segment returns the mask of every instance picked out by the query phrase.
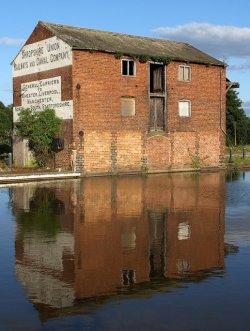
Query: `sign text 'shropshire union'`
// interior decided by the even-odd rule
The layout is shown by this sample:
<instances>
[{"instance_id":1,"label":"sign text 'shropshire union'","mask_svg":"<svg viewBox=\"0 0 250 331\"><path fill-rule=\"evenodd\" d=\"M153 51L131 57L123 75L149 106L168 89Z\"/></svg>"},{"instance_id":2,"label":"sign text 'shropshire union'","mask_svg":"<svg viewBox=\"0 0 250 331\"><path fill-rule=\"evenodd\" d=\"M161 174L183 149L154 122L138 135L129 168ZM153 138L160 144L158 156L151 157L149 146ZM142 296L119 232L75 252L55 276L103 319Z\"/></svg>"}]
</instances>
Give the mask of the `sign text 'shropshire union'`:
<instances>
[{"instance_id":1,"label":"sign text 'shropshire union'","mask_svg":"<svg viewBox=\"0 0 250 331\"><path fill-rule=\"evenodd\" d=\"M35 43L26 45L22 48L20 52L13 62L13 77L16 77L39 72L67 66L68 65L72 65L72 51L70 46L61 40L56 37L52 37Z\"/></svg>"}]
</instances>

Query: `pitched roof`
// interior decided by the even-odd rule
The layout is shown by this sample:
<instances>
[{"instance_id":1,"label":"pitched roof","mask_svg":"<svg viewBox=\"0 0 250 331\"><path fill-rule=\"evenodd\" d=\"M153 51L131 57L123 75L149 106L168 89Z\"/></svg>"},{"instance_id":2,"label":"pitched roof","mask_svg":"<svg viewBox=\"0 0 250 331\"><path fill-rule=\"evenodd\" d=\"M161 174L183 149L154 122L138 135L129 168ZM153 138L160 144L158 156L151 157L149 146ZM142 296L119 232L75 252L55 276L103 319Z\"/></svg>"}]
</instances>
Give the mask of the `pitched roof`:
<instances>
[{"instance_id":1,"label":"pitched roof","mask_svg":"<svg viewBox=\"0 0 250 331\"><path fill-rule=\"evenodd\" d=\"M167 57L173 60L177 60L194 63L211 64L209 65L225 66L225 64L209 55L186 43L166 40L164 39L157 39L110 32L69 26L42 22L38 22L41 24L58 37L70 45L73 49L103 51L101 52L116 53L120 52L126 55L132 54L135 55L145 55L153 57Z\"/></svg>"}]
</instances>

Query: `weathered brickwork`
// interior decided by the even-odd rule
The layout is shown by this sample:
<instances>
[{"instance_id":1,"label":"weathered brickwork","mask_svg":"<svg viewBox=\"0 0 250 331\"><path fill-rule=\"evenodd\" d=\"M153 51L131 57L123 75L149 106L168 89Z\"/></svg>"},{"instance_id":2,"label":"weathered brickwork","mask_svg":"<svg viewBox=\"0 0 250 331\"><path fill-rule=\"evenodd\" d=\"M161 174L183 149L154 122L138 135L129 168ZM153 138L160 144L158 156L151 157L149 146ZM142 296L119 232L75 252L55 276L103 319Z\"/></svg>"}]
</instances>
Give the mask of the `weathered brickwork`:
<instances>
[{"instance_id":1,"label":"weathered brickwork","mask_svg":"<svg viewBox=\"0 0 250 331\"><path fill-rule=\"evenodd\" d=\"M159 136L153 136L148 138L147 141L146 157L147 161L147 168L153 170L166 169L171 166L171 144L170 137L168 136L163 136L157 135Z\"/></svg>"},{"instance_id":2,"label":"weathered brickwork","mask_svg":"<svg viewBox=\"0 0 250 331\"><path fill-rule=\"evenodd\" d=\"M210 165L215 166L219 163L220 159L220 144L221 146L220 140L220 136L218 132L217 135L212 132L204 132L200 137L199 146L199 150L201 157L201 165L204 166L208 166Z\"/></svg>"},{"instance_id":3,"label":"weathered brickwork","mask_svg":"<svg viewBox=\"0 0 250 331\"><path fill-rule=\"evenodd\" d=\"M225 74L224 69L220 67L191 64L192 74L191 82L178 82L178 68L180 63L172 62L167 66L166 75L167 96L166 115L167 131L159 134L149 132L149 64L136 61L136 77L122 77L121 72L121 59L116 59L113 55L97 52L93 53L74 50L73 81L73 94L75 109L74 132L74 139L79 143L79 132L95 129L99 136L108 129L114 137L111 144L111 167L114 172L146 170L150 171L164 171L174 168L218 166L224 150L224 134L221 130L225 130ZM135 97L136 111L135 116L127 117L122 117L120 111L120 97ZM178 111L178 104L179 100L191 100L191 118L180 118ZM99 158L105 163L110 161L104 157L109 157L104 149L101 157L102 143L97 147ZM85 171L96 172L96 167L91 168L85 164Z\"/></svg>"},{"instance_id":4,"label":"weathered brickwork","mask_svg":"<svg viewBox=\"0 0 250 331\"><path fill-rule=\"evenodd\" d=\"M191 164L194 158L197 154L196 145L196 133L194 132L176 132L174 133L173 134L173 164L176 166L183 166L181 165L187 166Z\"/></svg>"},{"instance_id":5,"label":"weathered brickwork","mask_svg":"<svg viewBox=\"0 0 250 331\"><path fill-rule=\"evenodd\" d=\"M55 167L57 168L70 169L71 150L72 142L72 135L73 121L71 120L64 120L61 126L61 128L60 132L58 136L63 138L64 140L64 149L61 151L55 154Z\"/></svg>"},{"instance_id":6,"label":"weathered brickwork","mask_svg":"<svg viewBox=\"0 0 250 331\"><path fill-rule=\"evenodd\" d=\"M120 170L135 170L140 171L141 169L141 156L142 152L141 150L142 138L140 132L130 132L129 130L126 132L121 132L118 134L117 141L117 169Z\"/></svg>"},{"instance_id":7,"label":"weathered brickwork","mask_svg":"<svg viewBox=\"0 0 250 331\"><path fill-rule=\"evenodd\" d=\"M166 89L164 95L166 102L164 115L166 127L163 132L150 132L150 97L149 88L150 76L149 63L141 63L135 60L136 76L121 76L121 60L109 53L78 50L73 49L73 65L61 68L15 78L13 82L14 91L19 91L22 82L30 81L58 76L62 76L62 100L73 100L73 112L72 131L69 124L65 124L67 128L62 128L61 134L65 139L65 151L59 153L56 158L56 167L69 168L72 145L76 146L77 152L77 168L87 174L147 171L149 172L166 171L173 169L205 167L218 167L225 151L225 105L226 83L225 68L221 66L188 63L191 68L191 82L182 82L178 80L178 72L179 66L182 62L173 61L168 64L165 71ZM121 97L133 97L135 101L135 115L126 117L121 115ZM26 43L33 43L53 36L46 28L38 26ZM191 117L179 117L178 103L182 100L189 100L191 104ZM14 106L20 106L20 94L14 93Z\"/></svg>"},{"instance_id":8,"label":"weathered brickwork","mask_svg":"<svg viewBox=\"0 0 250 331\"><path fill-rule=\"evenodd\" d=\"M109 131L103 132L96 131L90 132L92 131L86 131L84 137L84 165L87 172L91 170L97 172L103 173L107 172L111 172L111 135Z\"/></svg>"}]
</instances>

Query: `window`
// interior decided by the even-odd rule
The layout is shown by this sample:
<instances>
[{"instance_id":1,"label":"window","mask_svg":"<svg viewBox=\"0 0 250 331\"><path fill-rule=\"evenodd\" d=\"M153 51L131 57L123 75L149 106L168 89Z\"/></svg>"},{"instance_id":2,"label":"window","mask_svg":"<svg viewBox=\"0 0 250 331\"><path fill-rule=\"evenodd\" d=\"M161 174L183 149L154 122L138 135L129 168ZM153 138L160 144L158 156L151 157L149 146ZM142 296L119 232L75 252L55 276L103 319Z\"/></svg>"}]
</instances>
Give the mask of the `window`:
<instances>
[{"instance_id":1,"label":"window","mask_svg":"<svg viewBox=\"0 0 250 331\"><path fill-rule=\"evenodd\" d=\"M133 285L136 281L136 277L135 270L132 270L124 269L123 268L121 277L122 285L125 286L129 286Z\"/></svg>"},{"instance_id":2,"label":"window","mask_svg":"<svg viewBox=\"0 0 250 331\"><path fill-rule=\"evenodd\" d=\"M135 116L135 98L127 97L122 97L121 100L121 114L124 118L125 117Z\"/></svg>"},{"instance_id":3,"label":"window","mask_svg":"<svg viewBox=\"0 0 250 331\"><path fill-rule=\"evenodd\" d=\"M136 248L136 228L132 228L129 232L129 230L122 233L121 238L121 245L123 249L128 250L132 250Z\"/></svg>"},{"instance_id":4,"label":"window","mask_svg":"<svg viewBox=\"0 0 250 331\"><path fill-rule=\"evenodd\" d=\"M178 261L177 259L176 266L179 274L184 274L188 272L190 268L190 264L189 261L185 260L183 260L179 259Z\"/></svg>"},{"instance_id":5,"label":"window","mask_svg":"<svg viewBox=\"0 0 250 331\"><path fill-rule=\"evenodd\" d=\"M179 101L179 116L184 117L190 117L191 115L191 102L187 100L185 101Z\"/></svg>"},{"instance_id":6,"label":"window","mask_svg":"<svg viewBox=\"0 0 250 331\"><path fill-rule=\"evenodd\" d=\"M135 64L133 60L122 60L122 75L125 76L134 76L135 74Z\"/></svg>"},{"instance_id":7,"label":"window","mask_svg":"<svg viewBox=\"0 0 250 331\"><path fill-rule=\"evenodd\" d=\"M164 78L164 65L158 64L150 64L150 92L153 93L162 93L164 90L164 85L165 81Z\"/></svg>"},{"instance_id":8,"label":"window","mask_svg":"<svg viewBox=\"0 0 250 331\"><path fill-rule=\"evenodd\" d=\"M153 131L160 131L165 129L164 112L164 98L160 97L151 97L150 100L150 130Z\"/></svg>"},{"instance_id":9,"label":"window","mask_svg":"<svg viewBox=\"0 0 250 331\"><path fill-rule=\"evenodd\" d=\"M191 232L190 226L188 222L181 222L178 227L178 240L186 240L190 238Z\"/></svg>"},{"instance_id":10,"label":"window","mask_svg":"<svg viewBox=\"0 0 250 331\"><path fill-rule=\"evenodd\" d=\"M186 65L180 65L179 68L179 74L178 72L179 77L179 81L191 81L191 67Z\"/></svg>"}]
</instances>

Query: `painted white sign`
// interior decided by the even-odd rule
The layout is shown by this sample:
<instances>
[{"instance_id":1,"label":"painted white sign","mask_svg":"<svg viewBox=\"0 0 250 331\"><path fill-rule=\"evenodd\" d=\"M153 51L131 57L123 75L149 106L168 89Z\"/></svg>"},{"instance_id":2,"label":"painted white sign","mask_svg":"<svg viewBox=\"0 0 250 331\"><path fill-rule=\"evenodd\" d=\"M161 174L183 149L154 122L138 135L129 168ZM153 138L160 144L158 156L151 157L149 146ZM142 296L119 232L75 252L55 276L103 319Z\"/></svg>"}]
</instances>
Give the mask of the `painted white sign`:
<instances>
[{"instance_id":1,"label":"painted white sign","mask_svg":"<svg viewBox=\"0 0 250 331\"><path fill-rule=\"evenodd\" d=\"M18 114L19 110L25 108L29 108L35 111L41 111L45 108L49 108L54 109L58 117L65 119L71 119L73 116L73 100L61 101L61 76L60 76L47 79L39 80L21 84L21 107L14 107L14 111L13 115L14 119L14 122L17 122L19 117Z\"/></svg>"},{"instance_id":2,"label":"painted white sign","mask_svg":"<svg viewBox=\"0 0 250 331\"><path fill-rule=\"evenodd\" d=\"M22 48L20 52L15 59L12 64L13 72L13 77L17 77L30 74L37 73L43 71L54 69L67 66L72 64L72 52L71 47L60 39L56 37L52 37L32 44L26 45Z\"/></svg>"}]
</instances>

